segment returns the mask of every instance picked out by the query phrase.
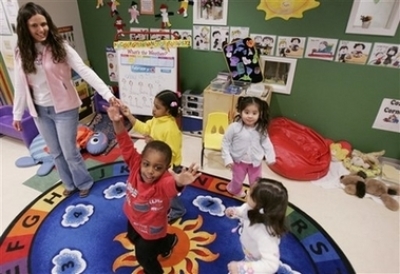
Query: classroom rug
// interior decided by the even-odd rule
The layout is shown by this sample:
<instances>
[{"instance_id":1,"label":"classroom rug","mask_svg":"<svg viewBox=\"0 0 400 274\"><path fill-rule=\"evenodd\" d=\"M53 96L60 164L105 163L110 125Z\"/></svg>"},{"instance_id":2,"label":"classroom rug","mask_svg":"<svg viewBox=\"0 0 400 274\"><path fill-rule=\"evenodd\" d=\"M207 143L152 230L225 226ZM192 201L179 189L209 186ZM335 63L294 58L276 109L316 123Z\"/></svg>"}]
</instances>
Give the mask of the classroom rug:
<instances>
[{"instance_id":1,"label":"classroom rug","mask_svg":"<svg viewBox=\"0 0 400 274\"><path fill-rule=\"evenodd\" d=\"M96 155L92 155L87 152L83 152L82 155L85 161L86 167L89 169L102 164L116 162L114 161L122 160L121 152L119 146L115 145L107 154ZM45 176L34 175L22 184L41 192L45 192L46 191L60 181L60 179L57 170L54 168L50 173Z\"/></svg>"},{"instance_id":2,"label":"classroom rug","mask_svg":"<svg viewBox=\"0 0 400 274\"><path fill-rule=\"evenodd\" d=\"M89 123L88 126L90 129L96 132L100 132L104 133L107 137L109 141L109 143L106 149L103 153L103 155L107 155L117 143L113 127L112 122L109 118L107 113L97 113ZM126 119L125 118L124 122L126 129L129 131L132 127L131 123Z\"/></svg>"},{"instance_id":3,"label":"classroom rug","mask_svg":"<svg viewBox=\"0 0 400 274\"><path fill-rule=\"evenodd\" d=\"M41 274L46 273L73 274L102 274L111 273L126 274L130 273L143 274L143 270L138 264L134 255L134 247L126 238L126 219L122 210L126 187L125 183L129 171L122 161L97 166L89 169L96 182L89 196L81 199L75 194L67 198L62 195L63 187L58 184L49 189L24 209L9 226L0 238L0 273L20 273ZM242 229L236 229L238 222L224 216L225 207L241 205L243 201L228 194L226 190L227 180L204 173L192 185L187 187L180 197L187 209L186 215L168 228L170 233L176 233L179 240L169 258L160 260L165 273L172 274L190 273L197 274L226 274L228 261L243 259L239 238ZM278 274L300 273L307 274L355 273L350 263L339 247L318 223L291 203L287 210L287 219L290 230L282 239L280 249L282 262Z\"/></svg>"}]
</instances>

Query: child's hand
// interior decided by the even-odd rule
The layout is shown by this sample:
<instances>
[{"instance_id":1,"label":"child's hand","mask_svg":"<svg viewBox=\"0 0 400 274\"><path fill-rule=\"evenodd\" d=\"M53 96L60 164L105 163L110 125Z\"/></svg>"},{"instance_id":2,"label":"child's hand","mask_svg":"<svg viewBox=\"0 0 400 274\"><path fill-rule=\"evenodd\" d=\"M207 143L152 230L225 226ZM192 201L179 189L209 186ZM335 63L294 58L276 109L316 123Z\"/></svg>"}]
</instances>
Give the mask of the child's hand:
<instances>
[{"instance_id":1,"label":"child's hand","mask_svg":"<svg viewBox=\"0 0 400 274\"><path fill-rule=\"evenodd\" d=\"M119 107L117 105L111 104L110 105L107 109L108 116L112 122L117 122L121 121L122 117L122 115L120 113Z\"/></svg>"},{"instance_id":2,"label":"child's hand","mask_svg":"<svg viewBox=\"0 0 400 274\"><path fill-rule=\"evenodd\" d=\"M188 185L194 182L197 178L201 176L201 174L202 173L198 172L199 166L193 163L192 163L189 168L185 169L186 168L182 169L182 172L178 174L176 173L172 170L170 170L170 172L174 178L178 186L183 186Z\"/></svg>"},{"instance_id":3,"label":"child's hand","mask_svg":"<svg viewBox=\"0 0 400 274\"><path fill-rule=\"evenodd\" d=\"M233 218L235 215L235 209L232 207L228 207L225 211L225 215L230 218Z\"/></svg>"},{"instance_id":4,"label":"child's hand","mask_svg":"<svg viewBox=\"0 0 400 274\"><path fill-rule=\"evenodd\" d=\"M129 107L125 105L120 105L120 110L122 114L126 117L130 115L131 115L131 113Z\"/></svg>"},{"instance_id":5,"label":"child's hand","mask_svg":"<svg viewBox=\"0 0 400 274\"><path fill-rule=\"evenodd\" d=\"M239 262L234 261L230 261L232 262L228 263L227 267L228 267L229 274L239 274Z\"/></svg>"},{"instance_id":6,"label":"child's hand","mask_svg":"<svg viewBox=\"0 0 400 274\"><path fill-rule=\"evenodd\" d=\"M146 144L154 140L153 139L150 135L149 135L145 135L144 138Z\"/></svg>"},{"instance_id":7,"label":"child's hand","mask_svg":"<svg viewBox=\"0 0 400 274\"><path fill-rule=\"evenodd\" d=\"M229 164L227 164L226 167L227 168L231 170L232 170L233 164L231 163Z\"/></svg>"}]
</instances>

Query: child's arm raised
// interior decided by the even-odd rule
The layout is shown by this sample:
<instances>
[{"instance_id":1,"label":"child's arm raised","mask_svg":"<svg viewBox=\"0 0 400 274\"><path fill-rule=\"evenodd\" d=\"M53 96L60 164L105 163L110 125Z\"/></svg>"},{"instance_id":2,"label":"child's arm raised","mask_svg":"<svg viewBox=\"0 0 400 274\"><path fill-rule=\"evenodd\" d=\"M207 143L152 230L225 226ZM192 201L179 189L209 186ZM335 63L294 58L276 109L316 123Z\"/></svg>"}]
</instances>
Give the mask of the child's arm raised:
<instances>
[{"instance_id":1,"label":"child's arm raised","mask_svg":"<svg viewBox=\"0 0 400 274\"><path fill-rule=\"evenodd\" d=\"M128 106L124 105L123 104L120 108L121 113L129 120L132 125L133 126L134 126L136 122L136 118L134 117L130 111Z\"/></svg>"},{"instance_id":2,"label":"child's arm raised","mask_svg":"<svg viewBox=\"0 0 400 274\"><path fill-rule=\"evenodd\" d=\"M199 168L199 166L193 163L188 167L190 168L184 168L181 173L178 174L171 170L170 172L172 175L176 183L177 187L182 187L190 184L194 182L197 178L201 176L201 172L198 172Z\"/></svg>"},{"instance_id":3,"label":"child's arm raised","mask_svg":"<svg viewBox=\"0 0 400 274\"><path fill-rule=\"evenodd\" d=\"M152 119L149 120L145 123L137 119L133 115L130 111L128 107L128 106L123 105L120 109L122 114L129 120L133 127L133 131L137 132L143 135L147 135L150 134L150 130L152 121Z\"/></svg>"},{"instance_id":4,"label":"child's arm raised","mask_svg":"<svg viewBox=\"0 0 400 274\"><path fill-rule=\"evenodd\" d=\"M116 134L116 138L121 149L124 160L128 165L130 167L139 162L140 155L134 147L133 143L128 134L123 122L123 116L121 115L119 107L115 105L111 105L111 106L107 108L107 112L110 119L113 123L113 127Z\"/></svg>"}]
</instances>

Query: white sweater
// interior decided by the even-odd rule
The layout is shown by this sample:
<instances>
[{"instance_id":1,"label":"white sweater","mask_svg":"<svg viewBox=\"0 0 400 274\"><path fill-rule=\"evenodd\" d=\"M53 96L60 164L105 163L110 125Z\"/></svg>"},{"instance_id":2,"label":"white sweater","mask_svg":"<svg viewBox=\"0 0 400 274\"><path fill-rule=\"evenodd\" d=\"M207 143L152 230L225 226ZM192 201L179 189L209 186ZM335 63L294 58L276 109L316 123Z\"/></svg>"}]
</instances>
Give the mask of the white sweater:
<instances>
[{"instance_id":1,"label":"white sweater","mask_svg":"<svg viewBox=\"0 0 400 274\"><path fill-rule=\"evenodd\" d=\"M276 160L276 155L272 143L267 135L262 135L253 127L251 128L246 126L241 122L233 122L228 127L224 135L222 143L222 157L224 160L225 166L234 162L245 162L249 161L254 166L259 166L264 156L268 164L273 164Z\"/></svg>"},{"instance_id":2,"label":"white sweater","mask_svg":"<svg viewBox=\"0 0 400 274\"><path fill-rule=\"evenodd\" d=\"M250 222L247 216L247 213L251 208L245 203L239 207L234 207L236 217L240 219L243 225L243 231L240 239L245 256L245 260L241 262L239 274L240 273L269 274L273 274L277 272L280 264L280 254L279 250L280 238L270 235L267 231L265 225L261 224L254 224L250 227Z\"/></svg>"}]
</instances>

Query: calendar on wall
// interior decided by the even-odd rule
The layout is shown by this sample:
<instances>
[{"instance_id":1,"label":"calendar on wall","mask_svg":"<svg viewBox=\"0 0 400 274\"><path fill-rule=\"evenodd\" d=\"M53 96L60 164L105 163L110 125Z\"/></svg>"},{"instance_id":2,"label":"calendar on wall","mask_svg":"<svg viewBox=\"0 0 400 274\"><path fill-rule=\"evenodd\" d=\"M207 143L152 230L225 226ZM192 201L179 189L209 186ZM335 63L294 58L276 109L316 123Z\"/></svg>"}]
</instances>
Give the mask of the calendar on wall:
<instances>
[{"instance_id":1,"label":"calendar on wall","mask_svg":"<svg viewBox=\"0 0 400 274\"><path fill-rule=\"evenodd\" d=\"M165 89L168 89L176 92L178 87L178 56L176 47L138 47L120 47L116 48L119 75L118 79L120 94L120 100L129 107L132 114L141 115L152 116L153 101L156 94Z\"/></svg>"}]
</instances>

